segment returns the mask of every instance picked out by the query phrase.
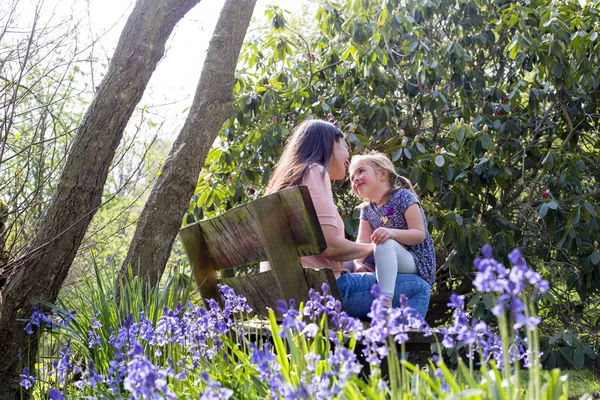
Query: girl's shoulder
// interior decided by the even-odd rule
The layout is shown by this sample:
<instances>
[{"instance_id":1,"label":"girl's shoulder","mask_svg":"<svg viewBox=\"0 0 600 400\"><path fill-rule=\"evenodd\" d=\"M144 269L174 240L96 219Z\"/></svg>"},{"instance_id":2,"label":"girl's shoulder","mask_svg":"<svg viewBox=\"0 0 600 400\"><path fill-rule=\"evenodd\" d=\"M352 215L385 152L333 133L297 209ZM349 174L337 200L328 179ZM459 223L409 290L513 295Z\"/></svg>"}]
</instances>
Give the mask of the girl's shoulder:
<instances>
[{"instance_id":1,"label":"girl's shoulder","mask_svg":"<svg viewBox=\"0 0 600 400\"><path fill-rule=\"evenodd\" d=\"M390 203L407 203L411 204L419 201L416 195L409 189L401 188L392 193L390 197Z\"/></svg>"}]
</instances>

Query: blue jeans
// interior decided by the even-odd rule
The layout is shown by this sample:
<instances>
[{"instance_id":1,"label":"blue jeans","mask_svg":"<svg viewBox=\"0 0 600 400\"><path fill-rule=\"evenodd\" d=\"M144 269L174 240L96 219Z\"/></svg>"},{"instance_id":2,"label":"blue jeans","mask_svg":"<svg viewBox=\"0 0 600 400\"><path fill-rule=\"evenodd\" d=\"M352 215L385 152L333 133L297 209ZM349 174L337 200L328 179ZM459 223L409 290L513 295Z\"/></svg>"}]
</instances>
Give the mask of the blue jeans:
<instances>
[{"instance_id":1,"label":"blue jeans","mask_svg":"<svg viewBox=\"0 0 600 400\"><path fill-rule=\"evenodd\" d=\"M343 273L337 280L337 284L341 294L342 300L345 310L350 316L362 319L365 319L370 309L374 299L370 293L373 285L377 283L375 273ZM425 316L428 309L430 298L430 285L418 275L410 274L397 274L396 279L392 304L395 307L399 307L399 296L402 294L409 298L408 306L415 309L419 315Z\"/></svg>"}]
</instances>

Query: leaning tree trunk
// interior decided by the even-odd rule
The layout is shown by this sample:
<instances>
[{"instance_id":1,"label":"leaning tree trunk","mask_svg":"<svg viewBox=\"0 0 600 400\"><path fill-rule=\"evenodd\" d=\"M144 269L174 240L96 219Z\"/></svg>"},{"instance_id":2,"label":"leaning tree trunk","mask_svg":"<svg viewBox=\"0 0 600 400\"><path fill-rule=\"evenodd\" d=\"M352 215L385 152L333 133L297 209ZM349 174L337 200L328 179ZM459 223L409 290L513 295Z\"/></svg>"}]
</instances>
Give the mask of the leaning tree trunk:
<instances>
[{"instance_id":1,"label":"leaning tree trunk","mask_svg":"<svg viewBox=\"0 0 600 400\"><path fill-rule=\"evenodd\" d=\"M60 288L66 276L90 221L101 203L101 199L110 164L128 121L136 105L140 100L154 69L164 53L165 43L177 22L201 0L138 0L124 28L104 79L78 130L57 188L40 228L27 251L26 255L8 262L7 266L12 265L13 273L0 293L0 399L17 398L20 367L17 357L18 350L35 357L38 345L38 335L26 335L23 323L16 320L30 317L35 303L40 301L55 302Z\"/></svg>"},{"instance_id":2,"label":"leaning tree trunk","mask_svg":"<svg viewBox=\"0 0 600 400\"><path fill-rule=\"evenodd\" d=\"M235 71L240 50L257 0L227 0L223 7L210 44L192 105L187 119L172 148L165 164L136 225L136 230L126 258L118 275L125 279L130 264L135 275L148 279L151 287L156 285L163 273L171 251L172 245L181 226L184 215L187 210L207 154L222 125L233 111L233 91Z\"/></svg>"}]
</instances>

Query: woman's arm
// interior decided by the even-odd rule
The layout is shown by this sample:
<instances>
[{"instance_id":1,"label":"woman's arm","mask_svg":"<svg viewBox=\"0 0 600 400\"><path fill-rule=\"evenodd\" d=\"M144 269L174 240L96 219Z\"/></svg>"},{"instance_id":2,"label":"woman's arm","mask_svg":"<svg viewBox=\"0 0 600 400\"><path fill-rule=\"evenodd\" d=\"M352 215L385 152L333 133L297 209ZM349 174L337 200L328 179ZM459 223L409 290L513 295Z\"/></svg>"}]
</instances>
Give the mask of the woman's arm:
<instances>
[{"instance_id":1,"label":"woman's arm","mask_svg":"<svg viewBox=\"0 0 600 400\"><path fill-rule=\"evenodd\" d=\"M358 235L356 241L358 243L368 244L371 243L372 228L369 222L366 220L361 219L359 224L359 228ZM367 256L354 260L355 268L354 272L375 272L372 268L364 263L367 257Z\"/></svg>"},{"instance_id":2,"label":"woman's arm","mask_svg":"<svg viewBox=\"0 0 600 400\"><path fill-rule=\"evenodd\" d=\"M420 206L418 203L414 203L405 210L405 216L408 226L407 230L386 228L379 228L372 233L371 238L373 243L378 244L382 243L388 239L396 240L399 243L407 245L416 245L422 243L425 239L425 228L421 214Z\"/></svg>"},{"instance_id":3,"label":"woman's arm","mask_svg":"<svg viewBox=\"0 0 600 400\"><path fill-rule=\"evenodd\" d=\"M342 237L338 236L336 227L332 225L321 225L322 231L324 235L327 246L327 248L321 255L329 259L336 261L348 261L365 257L371 254L373 250L372 244L355 243Z\"/></svg>"},{"instance_id":4,"label":"woman's arm","mask_svg":"<svg viewBox=\"0 0 600 400\"><path fill-rule=\"evenodd\" d=\"M358 243L367 243L365 244L371 243L371 239L370 238L372 234L372 228L369 222L366 220L361 219L359 225L358 235L356 241Z\"/></svg>"}]
</instances>

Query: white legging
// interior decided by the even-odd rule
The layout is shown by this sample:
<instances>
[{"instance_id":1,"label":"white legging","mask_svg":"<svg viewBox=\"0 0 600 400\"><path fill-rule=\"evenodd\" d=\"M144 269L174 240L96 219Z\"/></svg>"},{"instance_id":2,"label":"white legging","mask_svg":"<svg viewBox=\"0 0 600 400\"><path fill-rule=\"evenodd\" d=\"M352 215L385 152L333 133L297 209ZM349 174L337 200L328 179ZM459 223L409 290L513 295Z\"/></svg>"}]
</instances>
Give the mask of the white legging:
<instances>
[{"instance_id":1,"label":"white legging","mask_svg":"<svg viewBox=\"0 0 600 400\"><path fill-rule=\"evenodd\" d=\"M418 274L414 259L410 252L403 246L395 240L389 239L384 242L375 246L374 252L375 264L375 270L377 279L382 295L393 298L397 274Z\"/></svg>"}]
</instances>

